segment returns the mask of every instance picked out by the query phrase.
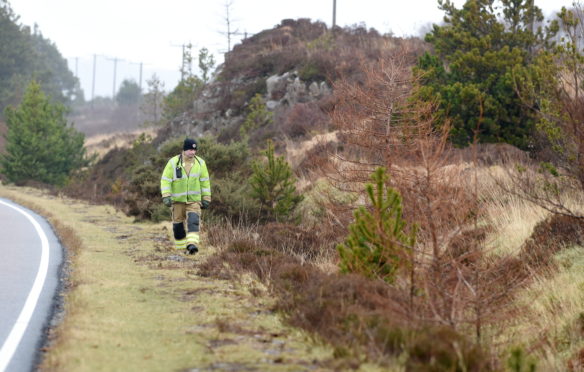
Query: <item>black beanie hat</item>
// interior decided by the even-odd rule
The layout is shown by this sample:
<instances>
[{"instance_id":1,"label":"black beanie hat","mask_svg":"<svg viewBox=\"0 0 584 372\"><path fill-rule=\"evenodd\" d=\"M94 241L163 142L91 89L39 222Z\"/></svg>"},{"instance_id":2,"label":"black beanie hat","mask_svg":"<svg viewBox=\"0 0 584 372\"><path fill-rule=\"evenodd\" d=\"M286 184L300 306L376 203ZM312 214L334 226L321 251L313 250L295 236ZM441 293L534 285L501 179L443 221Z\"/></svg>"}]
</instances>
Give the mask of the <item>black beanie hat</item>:
<instances>
[{"instance_id":1,"label":"black beanie hat","mask_svg":"<svg viewBox=\"0 0 584 372\"><path fill-rule=\"evenodd\" d=\"M183 148L183 150L197 150L197 142L193 139L186 138L184 141Z\"/></svg>"}]
</instances>

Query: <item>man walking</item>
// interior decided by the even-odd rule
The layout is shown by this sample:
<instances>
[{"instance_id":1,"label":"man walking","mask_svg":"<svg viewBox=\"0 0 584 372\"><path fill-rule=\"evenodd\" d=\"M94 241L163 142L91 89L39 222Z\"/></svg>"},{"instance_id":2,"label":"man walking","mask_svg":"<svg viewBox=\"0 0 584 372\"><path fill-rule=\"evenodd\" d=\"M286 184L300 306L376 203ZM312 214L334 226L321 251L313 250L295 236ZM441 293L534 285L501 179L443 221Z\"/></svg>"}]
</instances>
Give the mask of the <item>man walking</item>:
<instances>
[{"instance_id":1,"label":"man walking","mask_svg":"<svg viewBox=\"0 0 584 372\"><path fill-rule=\"evenodd\" d=\"M185 138L182 153L170 159L165 167L161 177L161 192L164 205L171 207L174 239L176 249L185 249L188 254L197 254L200 243L200 221L201 209L208 209L211 201L211 190L209 176L205 161L201 158L196 156L197 142L193 139Z\"/></svg>"}]
</instances>

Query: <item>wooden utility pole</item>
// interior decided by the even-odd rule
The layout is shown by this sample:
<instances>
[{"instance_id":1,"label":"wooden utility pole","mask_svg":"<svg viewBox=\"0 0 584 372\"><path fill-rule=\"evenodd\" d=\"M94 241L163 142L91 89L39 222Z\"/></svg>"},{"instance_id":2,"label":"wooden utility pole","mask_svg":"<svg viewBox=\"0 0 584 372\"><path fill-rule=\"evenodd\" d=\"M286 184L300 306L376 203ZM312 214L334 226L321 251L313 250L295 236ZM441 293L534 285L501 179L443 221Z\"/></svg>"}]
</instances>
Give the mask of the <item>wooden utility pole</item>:
<instances>
[{"instance_id":1,"label":"wooden utility pole","mask_svg":"<svg viewBox=\"0 0 584 372\"><path fill-rule=\"evenodd\" d=\"M95 86L96 68L96 62L97 56L95 53L93 56L93 75L92 82L91 103L92 108L93 108L94 100Z\"/></svg>"},{"instance_id":2,"label":"wooden utility pole","mask_svg":"<svg viewBox=\"0 0 584 372\"><path fill-rule=\"evenodd\" d=\"M171 44L172 47L181 47L182 49L181 66L180 70L181 74L181 82L184 81L187 76L189 71L190 71L192 60L191 54L192 46L192 45L189 41L189 44L184 44L184 43L179 45L175 44Z\"/></svg>"},{"instance_id":3,"label":"wooden utility pole","mask_svg":"<svg viewBox=\"0 0 584 372\"><path fill-rule=\"evenodd\" d=\"M333 33L336 26L336 0L333 0L333 14L332 27Z\"/></svg>"},{"instance_id":4,"label":"wooden utility pole","mask_svg":"<svg viewBox=\"0 0 584 372\"><path fill-rule=\"evenodd\" d=\"M130 64L139 65L139 84L140 92L142 92L142 78L143 66L143 62L138 63L132 62L130 62Z\"/></svg>"},{"instance_id":5,"label":"wooden utility pole","mask_svg":"<svg viewBox=\"0 0 584 372\"><path fill-rule=\"evenodd\" d=\"M112 59L110 58L108 59L114 62L113 80L113 84L112 99L115 99L116 88L116 84L117 66L117 62L122 60L116 57Z\"/></svg>"},{"instance_id":6,"label":"wooden utility pole","mask_svg":"<svg viewBox=\"0 0 584 372\"><path fill-rule=\"evenodd\" d=\"M77 79L78 77L78 63L79 57L70 57L75 60L75 71L74 75Z\"/></svg>"},{"instance_id":7,"label":"wooden utility pole","mask_svg":"<svg viewBox=\"0 0 584 372\"><path fill-rule=\"evenodd\" d=\"M141 62L140 61L139 78L139 84L140 92L142 92L142 79L143 67L143 63Z\"/></svg>"}]
</instances>

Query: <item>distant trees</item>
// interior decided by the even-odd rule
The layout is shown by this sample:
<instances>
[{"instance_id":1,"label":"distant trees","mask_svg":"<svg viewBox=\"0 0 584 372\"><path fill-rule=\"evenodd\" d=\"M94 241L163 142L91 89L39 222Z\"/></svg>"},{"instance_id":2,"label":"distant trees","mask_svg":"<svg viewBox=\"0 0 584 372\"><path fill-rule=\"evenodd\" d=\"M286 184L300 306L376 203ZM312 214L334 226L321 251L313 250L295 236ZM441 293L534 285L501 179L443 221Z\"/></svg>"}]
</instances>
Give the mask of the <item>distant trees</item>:
<instances>
[{"instance_id":1,"label":"distant trees","mask_svg":"<svg viewBox=\"0 0 584 372\"><path fill-rule=\"evenodd\" d=\"M556 30L553 24L546 28L539 26L543 20L542 11L530 0L502 0L499 8L494 0L468 0L460 10L449 0L439 0L440 7L445 13L445 25L435 25L425 39L434 46L434 54L427 53L419 59L417 70L422 78L422 86L419 96L424 100L439 103L438 115L444 120L449 119L452 125L451 139L457 146L466 146L472 142L475 130L479 129L479 140L483 142L506 142L527 150L530 137L535 126L535 114L523 104L515 89L514 70L532 65L536 52L547 47Z\"/></svg>"},{"instance_id":2,"label":"distant trees","mask_svg":"<svg viewBox=\"0 0 584 372\"><path fill-rule=\"evenodd\" d=\"M122 83L115 98L118 104L123 105L134 105L138 104L141 98L142 93L140 88L138 84L132 79L125 79Z\"/></svg>"},{"instance_id":3,"label":"distant trees","mask_svg":"<svg viewBox=\"0 0 584 372\"><path fill-rule=\"evenodd\" d=\"M145 118L145 125L149 126L152 125L158 125L162 117L163 104L165 96L164 89L164 82L161 81L155 73L147 82L148 90L143 97L142 103L140 108Z\"/></svg>"},{"instance_id":4,"label":"distant trees","mask_svg":"<svg viewBox=\"0 0 584 372\"><path fill-rule=\"evenodd\" d=\"M87 165L84 146L84 135L67 124L65 117L65 107L59 103L53 103L42 91L39 83L32 81L27 88L19 106L6 108L5 113L8 130L6 136L6 154L0 156L0 169L9 181L17 183L32 181L57 185L64 185L72 171Z\"/></svg>"},{"instance_id":5,"label":"distant trees","mask_svg":"<svg viewBox=\"0 0 584 372\"><path fill-rule=\"evenodd\" d=\"M209 82L215 65L215 61L213 55L209 53L209 50L204 47L199 50L198 65L201 72L201 79L205 84Z\"/></svg>"},{"instance_id":6,"label":"distant trees","mask_svg":"<svg viewBox=\"0 0 584 372\"><path fill-rule=\"evenodd\" d=\"M198 60L198 65L201 70L202 78L192 72L192 45L188 44L183 51L183 61L181 69L181 80L174 90L165 97L164 102L164 109L163 116L169 120L185 112L192 110L194 101L210 78L210 75L215 63L213 56L209 54L207 49L203 48L199 51Z\"/></svg>"},{"instance_id":7,"label":"distant trees","mask_svg":"<svg viewBox=\"0 0 584 372\"><path fill-rule=\"evenodd\" d=\"M61 55L53 43L46 39L42 35L36 28L31 32L30 28L18 24L18 17L13 11L6 0L0 0L0 113L7 105L16 103L21 99L28 82L33 78L39 82L44 92L55 100L65 104L84 96L79 87L79 83L68 68L66 61Z\"/></svg>"}]
</instances>

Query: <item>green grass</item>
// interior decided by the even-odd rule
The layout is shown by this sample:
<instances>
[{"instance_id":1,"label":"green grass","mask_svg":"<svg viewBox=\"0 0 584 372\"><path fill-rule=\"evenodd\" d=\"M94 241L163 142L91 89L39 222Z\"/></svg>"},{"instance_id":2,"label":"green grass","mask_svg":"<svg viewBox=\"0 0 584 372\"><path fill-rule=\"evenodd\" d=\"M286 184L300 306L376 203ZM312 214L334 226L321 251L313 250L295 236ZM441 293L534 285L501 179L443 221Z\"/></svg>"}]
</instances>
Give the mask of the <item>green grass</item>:
<instances>
[{"instance_id":1,"label":"green grass","mask_svg":"<svg viewBox=\"0 0 584 372\"><path fill-rule=\"evenodd\" d=\"M192 368L243 369L248 368L266 371L290 371L307 370L330 358L333 351L312 341L303 333L284 325L278 315L269 310L272 301L266 296L252 296L248 288L261 286L252 279L238 283L204 278L196 275L198 263L214 251L212 247L205 247L200 255L192 258L173 251L166 224L138 224L109 206L94 206L44 194L37 190L0 186L0 195L26 205L47 216L59 232L74 233L80 243L80 247L69 247L73 254L71 258L70 290L65 293L66 317L53 333L54 339L43 358L42 369L63 371L171 371Z\"/></svg>"}]
</instances>

